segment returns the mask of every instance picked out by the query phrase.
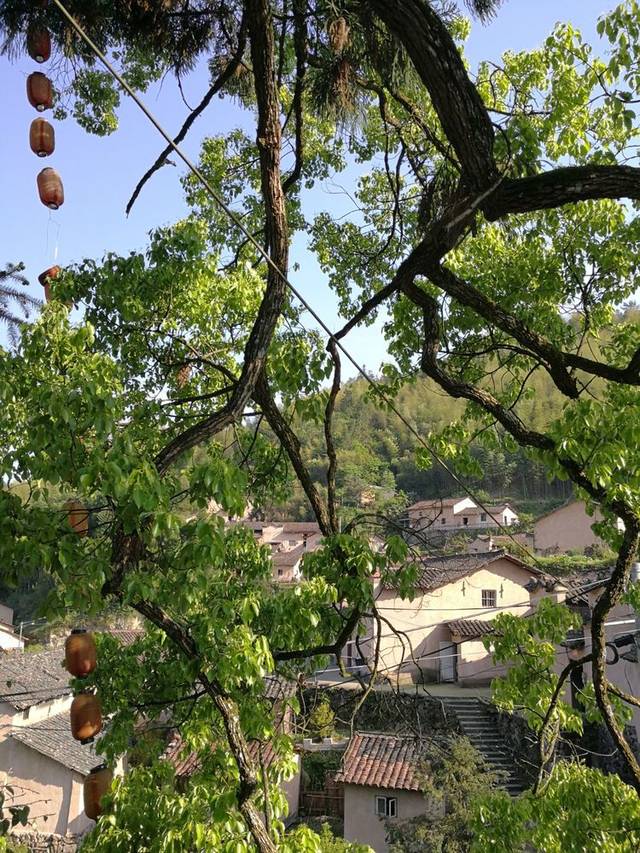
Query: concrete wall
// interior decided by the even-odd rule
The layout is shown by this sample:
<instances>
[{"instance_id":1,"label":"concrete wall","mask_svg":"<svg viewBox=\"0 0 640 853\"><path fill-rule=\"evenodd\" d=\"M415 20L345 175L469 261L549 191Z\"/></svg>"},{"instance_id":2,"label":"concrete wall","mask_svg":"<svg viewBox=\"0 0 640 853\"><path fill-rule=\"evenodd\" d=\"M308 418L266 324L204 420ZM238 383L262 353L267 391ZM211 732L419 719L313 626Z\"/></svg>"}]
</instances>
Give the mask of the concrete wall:
<instances>
[{"instance_id":1,"label":"concrete wall","mask_svg":"<svg viewBox=\"0 0 640 853\"><path fill-rule=\"evenodd\" d=\"M344 836L346 840L367 844L377 853L387 853L388 847L386 840L385 819L375 815L375 796L397 797L397 820L402 821L409 818L425 814L427 810L427 803L423 795L418 792L378 788L356 785L344 785Z\"/></svg>"},{"instance_id":2,"label":"concrete wall","mask_svg":"<svg viewBox=\"0 0 640 853\"><path fill-rule=\"evenodd\" d=\"M451 635L446 623L458 619L492 620L499 612L512 612L520 616L531 612L531 598L524 586L530 578L530 573L504 558L499 558L491 565L433 591L426 593L418 591L413 601L401 600L395 591L384 590L378 595L377 603L381 613L398 630L406 633L405 646L410 642L418 665L413 664L408 646L403 653L402 639L396 636L387 625L383 627L380 649L380 669L390 676L400 667L405 671L417 671L419 665L428 680L438 680L439 672L438 652L440 643L451 643ZM497 608L485 608L481 606L481 591L496 590ZM491 664L489 655L482 646L477 660L485 668ZM373 656L374 639L366 642L368 656ZM474 659L467 653L469 664Z\"/></svg>"},{"instance_id":3,"label":"concrete wall","mask_svg":"<svg viewBox=\"0 0 640 853\"><path fill-rule=\"evenodd\" d=\"M596 522L602 520L602 513L596 508L593 516L588 516L584 501L574 501L537 520L534 526L534 547L537 552L542 554L565 553L570 551L583 552L586 547L605 544L602 539L593 532L592 525Z\"/></svg>"}]
</instances>

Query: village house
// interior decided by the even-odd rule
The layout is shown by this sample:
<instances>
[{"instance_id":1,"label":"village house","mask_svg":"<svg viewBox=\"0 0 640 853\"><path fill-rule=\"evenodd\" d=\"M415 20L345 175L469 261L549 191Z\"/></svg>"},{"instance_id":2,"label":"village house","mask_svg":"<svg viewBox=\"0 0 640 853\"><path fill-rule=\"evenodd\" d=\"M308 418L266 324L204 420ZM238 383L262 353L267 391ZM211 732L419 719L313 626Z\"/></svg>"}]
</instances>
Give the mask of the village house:
<instances>
[{"instance_id":1,"label":"village house","mask_svg":"<svg viewBox=\"0 0 640 853\"><path fill-rule=\"evenodd\" d=\"M587 512L585 502L580 500L572 500L565 504L540 517L534 524L534 537L533 541L535 552L544 555L575 553L584 553L594 547L607 547L606 543L593 531L594 523L603 521L604 516L597 506L591 516ZM625 528L620 518L614 524L619 532Z\"/></svg>"},{"instance_id":2,"label":"village house","mask_svg":"<svg viewBox=\"0 0 640 853\"><path fill-rule=\"evenodd\" d=\"M551 594L561 601L566 589L559 587L538 569L503 551L495 550L490 552L421 558L413 600L403 599L392 584L378 582L374 591L378 610L385 620L380 636L379 671L391 678L402 672L411 673L412 677L430 681L488 684L500 671L492 664L491 656L482 643L487 627L499 613L508 612L521 616L531 613L542 596ZM372 659L378 638L372 625L370 633L361 646L366 647L367 659Z\"/></svg>"},{"instance_id":3,"label":"village house","mask_svg":"<svg viewBox=\"0 0 640 853\"><path fill-rule=\"evenodd\" d=\"M68 673L62 668L63 651L59 648L40 652L0 651L0 781L15 788L11 805L29 805L29 829L49 834L80 836L95 824L84 815L83 780L102 760L95 752L92 745L82 745L71 736L69 712L72 699Z\"/></svg>"},{"instance_id":4,"label":"village house","mask_svg":"<svg viewBox=\"0 0 640 853\"><path fill-rule=\"evenodd\" d=\"M518 516L508 504L503 504L484 508L480 507L470 498L450 498L423 500L416 502L407 508L409 526L414 530L421 531L431 528L433 532L439 531L445 533L468 530L479 531L508 527L518 522Z\"/></svg>"},{"instance_id":5,"label":"village house","mask_svg":"<svg viewBox=\"0 0 640 853\"><path fill-rule=\"evenodd\" d=\"M24 641L22 637L14 631L13 622L13 609L4 604L0 604L0 650L5 649L20 649L24 647Z\"/></svg>"},{"instance_id":6,"label":"village house","mask_svg":"<svg viewBox=\"0 0 640 853\"><path fill-rule=\"evenodd\" d=\"M367 844L377 853L386 853L388 846L386 838L386 821L400 821L426 814L429 807L440 813L442 807L438 804L429 804L421 791L420 771L425 752L423 744L415 738L391 734L355 732L344 754L341 768L334 779L344 787L344 838L349 841Z\"/></svg>"},{"instance_id":7,"label":"village house","mask_svg":"<svg viewBox=\"0 0 640 853\"><path fill-rule=\"evenodd\" d=\"M294 583L302 578L301 563L305 553L315 550L319 547L322 537L319 525L315 522L269 521L251 521L244 520L237 522L252 530L259 544L268 545L271 551L273 570L273 580L282 583Z\"/></svg>"}]
</instances>

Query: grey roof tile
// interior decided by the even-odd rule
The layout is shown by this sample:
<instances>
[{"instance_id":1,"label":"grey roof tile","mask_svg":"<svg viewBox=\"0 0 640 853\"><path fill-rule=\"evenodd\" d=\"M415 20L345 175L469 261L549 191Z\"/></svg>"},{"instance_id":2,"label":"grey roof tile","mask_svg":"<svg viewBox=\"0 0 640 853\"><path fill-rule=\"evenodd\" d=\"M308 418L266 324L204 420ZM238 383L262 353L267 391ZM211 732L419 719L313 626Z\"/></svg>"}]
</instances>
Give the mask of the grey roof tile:
<instances>
[{"instance_id":1,"label":"grey roof tile","mask_svg":"<svg viewBox=\"0 0 640 853\"><path fill-rule=\"evenodd\" d=\"M101 763L103 759L95 753L94 744L88 745L82 745L71 736L69 711L67 711L29 725L13 728L11 735L13 739L38 752L52 759L62 765L83 775L87 775L92 769Z\"/></svg>"}]
</instances>

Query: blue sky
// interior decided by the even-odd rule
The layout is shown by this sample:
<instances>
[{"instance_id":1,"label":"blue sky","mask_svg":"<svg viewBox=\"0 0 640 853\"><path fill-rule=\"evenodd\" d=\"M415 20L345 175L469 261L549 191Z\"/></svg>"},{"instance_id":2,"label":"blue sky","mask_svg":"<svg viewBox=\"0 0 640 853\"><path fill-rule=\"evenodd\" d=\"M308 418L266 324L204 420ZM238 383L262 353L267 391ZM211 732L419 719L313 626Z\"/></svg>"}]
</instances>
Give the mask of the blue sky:
<instances>
[{"instance_id":1,"label":"blue sky","mask_svg":"<svg viewBox=\"0 0 640 853\"><path fill-rule=\"evenodd\" d=\"M72 119L56 123L56 151L52 157L40 161L28 148L28 128L36 113L26 100L26 77L39 67L26 55L12 63L0 56L0 77L5 131L0 137L0 182L4 201L0 213L0 263L24 261L32 295L43 296L36 276L54 263L64 265L89 257L100 258L107 250L122 253L144 248L149 229L178 220L186 212L179 180L185 168L164 166L146 186L128 218L123 211L134 186L162 148L163 140L130 100L123 96L119 130L105 139L86 134ZM466 50L473 65L483 58L498 58L504 50L531 49L541 42L558 20L570 20L590 39L595 39L595 21L614 3L597 0L506 0L497 17L485 27L475 21ZM320 270L304 247L304 241L297 240L291 258L301 264L300 271L291 273L292 281L333 329L340 326L334 299ZM201 139L208 134L221 133L248 122L239 109L228 100L216 100L194 126L183 145L187 153L196 158ZM145 95L146 102L172 136L181 125L188 112L172 79L168 78ZM370 329L356 330L346 343L359 361L375 371L385 356L378 324ZM59 170L65 186L65 204L58 212L50 212L38 201L35 175L47 164ZM304 208L308 218L323 209L335 211L345 203L326 186L314 190ZM188 103L196 104L207 89L206 71L198 68L183 85Z\"/></svg>"}]
</instances>

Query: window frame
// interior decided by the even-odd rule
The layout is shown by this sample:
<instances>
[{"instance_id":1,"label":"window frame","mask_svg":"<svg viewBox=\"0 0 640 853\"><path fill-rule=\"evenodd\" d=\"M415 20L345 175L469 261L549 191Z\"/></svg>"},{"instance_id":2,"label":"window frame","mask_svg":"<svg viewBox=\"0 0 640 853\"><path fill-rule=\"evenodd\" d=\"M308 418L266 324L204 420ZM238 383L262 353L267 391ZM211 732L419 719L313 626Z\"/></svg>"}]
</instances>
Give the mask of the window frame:
<instances>
[{"instance_id":1,"label":"window frame","mask_svg":"<svg viewBox=\"0 0 640 853\"><path fill-rule=\"evenodd\" d=\"M481 592L481 606L484 608L493 608L497 607L497 589L482 589Z\"/></svg>"},{"instance_id":2,"label":"window frame","mask_svg":"<svg viewBox=\"0 0 640 853\"><path fill-rule=\"evenodd\" d=\"M388 818L396 818L398 814L397 803L397 797L392 797L384 795L380 795L376 794L374 798L374 812L377 817ZM382 801L383 807L380 811L379 805Z\"/></svg>"}]
</instances>

